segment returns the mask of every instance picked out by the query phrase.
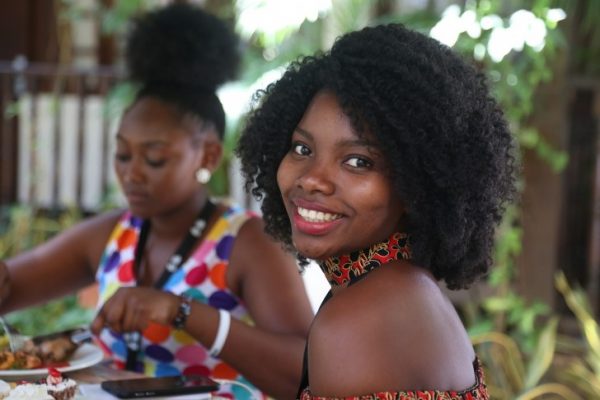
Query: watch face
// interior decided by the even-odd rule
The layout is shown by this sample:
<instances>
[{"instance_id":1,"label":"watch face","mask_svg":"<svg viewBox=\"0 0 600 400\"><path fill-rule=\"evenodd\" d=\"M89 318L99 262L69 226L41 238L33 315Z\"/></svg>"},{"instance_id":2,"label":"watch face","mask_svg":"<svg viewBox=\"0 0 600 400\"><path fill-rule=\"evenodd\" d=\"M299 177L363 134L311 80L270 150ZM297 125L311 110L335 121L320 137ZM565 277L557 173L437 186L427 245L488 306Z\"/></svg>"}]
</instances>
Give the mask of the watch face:
<instances>
[{"instance_id":1,"label":"watch face","mask_svg":"<svg viewBox=\"0 0 600 400\"><path fill-rule=\"evenodd\" d=\"M175 328L180 329L184 327L188 317L191 312L191 298L182 295L180 298L181 299L177 314L175 318L172 323Z\"/></svg>"}]
</instances>

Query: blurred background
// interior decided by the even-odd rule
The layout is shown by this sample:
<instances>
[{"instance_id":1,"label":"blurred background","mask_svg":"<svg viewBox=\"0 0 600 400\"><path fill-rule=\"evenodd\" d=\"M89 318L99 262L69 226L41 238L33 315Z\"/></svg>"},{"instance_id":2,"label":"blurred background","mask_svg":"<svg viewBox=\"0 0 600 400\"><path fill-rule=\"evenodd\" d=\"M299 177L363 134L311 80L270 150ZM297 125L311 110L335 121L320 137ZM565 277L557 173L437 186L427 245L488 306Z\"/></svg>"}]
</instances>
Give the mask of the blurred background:
<instances>
[{"instance_id":1,"label":"blurred background","mask_svg":"<svg viewBox=\"0 0 600 400\"><path fill-rule=\"evenodd\" d=\"M510 208L499 232L492 274L471 289L450 294L467 327L485 365L491 396L498 399L562 398L567 399L600 399L600 331L597 323L600 312L600 125L600 0L193 0L230 23L242 38L243 66L238 80L223 87L218 91L228 117L224 163L211 182L211 192L257 210L259 205L244 193L233 149L254 92L278 78L291 59L329 48L337 35L369 25L397 21L433 37L457 50L485 73L506 114L521 151L520 201ZM124 79L122 47L131 17L170 2L165 0L0 0L0 258L6 258L42 241L84 217L123 204L112 170L113 139L120 115L134 91ZM94 311L94 287L76 295L8 316L10 321L26 332L42 333L88 322ZM320 301L325 285L319 271L309 267L304 279L314 304Z\"/></svg>"}]
</instances>

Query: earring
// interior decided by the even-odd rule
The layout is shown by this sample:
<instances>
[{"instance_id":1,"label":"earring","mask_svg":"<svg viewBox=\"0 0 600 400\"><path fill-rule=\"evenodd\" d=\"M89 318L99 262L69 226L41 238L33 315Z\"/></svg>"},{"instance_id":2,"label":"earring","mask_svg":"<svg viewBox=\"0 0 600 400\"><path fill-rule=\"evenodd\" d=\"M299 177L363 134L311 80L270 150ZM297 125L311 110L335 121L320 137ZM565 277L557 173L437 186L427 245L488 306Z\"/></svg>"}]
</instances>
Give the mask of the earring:
<instances>
[{"instance_id":1,"label":"earring","mask_svg":"<svg viewBox=\"0 0 600 400\"><path fill-rule=\"evenodd\" d=\"M211 172L209 169L205 168L200 168L196 173L196 178L199 183L204 184L208 183L211 178Z\"/></svg>"}]
</instances>

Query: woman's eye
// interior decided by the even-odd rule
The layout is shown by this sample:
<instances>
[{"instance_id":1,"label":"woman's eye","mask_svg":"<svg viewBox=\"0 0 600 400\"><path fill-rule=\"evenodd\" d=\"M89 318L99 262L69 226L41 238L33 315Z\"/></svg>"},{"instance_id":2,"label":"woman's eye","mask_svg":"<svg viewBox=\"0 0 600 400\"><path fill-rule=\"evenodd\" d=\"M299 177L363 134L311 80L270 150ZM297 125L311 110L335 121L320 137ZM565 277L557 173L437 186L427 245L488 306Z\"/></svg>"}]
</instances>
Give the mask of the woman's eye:
<instances>
[{"instance_id":1,"label":"woman's eye","mask_svg":"<svg viewBox=\"0 0 600 400\"><path fill-rule=\"evenodd\" d=\"M126 154L122 154L116 153L115 155L115 159L119 162L126 162L130 160L130 155Z\"/></svg>"},{"instance_id":2,"label":"woman's eye","mask_svg":"<svg viewBox=\"0 0 600 400\"><path fill-rule=\"evenodd\" d=\"M369 168L373 166L373 163L369 160L365 158L359 157L354 156L349 158L344 163L354 168Z\"/></svg>"},{"instance_id":3,"label":"woman's eye","mask_svg":"<svg viewBox=\"0 0 600 400\"><path fill-rule=\"evenodd\" d=\"M161 167L165 165L166 161L165 159L155 160L150 159L146 159L146 162L150 167L157 168Z\"/></svg>"},{"instance_id":4,"label":"woman's eye","mask_svg":"<svg viewBox=\"0 0 600 400\"><path fill-rule=\"evenodd\" d=\"M303 144L299 143L294 143L292 146L292 151L297 154L303 156L307 156L311 154L311 152L309 148Z\"/></svg>"}]
</instances>

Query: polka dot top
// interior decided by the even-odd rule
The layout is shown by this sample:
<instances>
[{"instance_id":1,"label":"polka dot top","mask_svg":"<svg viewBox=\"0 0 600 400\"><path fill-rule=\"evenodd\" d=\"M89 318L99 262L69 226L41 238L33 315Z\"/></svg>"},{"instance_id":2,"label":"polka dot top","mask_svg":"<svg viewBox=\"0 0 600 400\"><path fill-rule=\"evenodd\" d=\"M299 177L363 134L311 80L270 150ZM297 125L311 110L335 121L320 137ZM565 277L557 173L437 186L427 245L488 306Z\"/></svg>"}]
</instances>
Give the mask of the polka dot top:
<instances>
[{"instance_id":1,"label":"polka dot top","mask_svg":"<svg viewBox=\"0 0 600 400\"><path fill-rule=\"evenodd\" d=\"M225 277L229 259L235 238L239 229L253 214L238 207L232 206L224 213L207 234L205 238L178 270L170 276L162 289L177 294L184 294L200 302L229 311L232 316L249 324L253 324L247 310L237 296L227 287ZM242 385L222 385L218 395L238 399L252 398L245 385L255 390L254 397L267 398L234 369L221 360L210 356L207 349L184 331L157 324L150 324L142 334L142 346L137 370L149 376L166 376L184 374L200 374L219 379L238 380ZM142 220L134 216L129 212L125 212L118 222L110 237L100 262L96 277L99 284L99 296L98 309L120 287L136 286L133 270L135 248L138 241ZM127 349L123 336L107 328L101 332L98 341L117 368L124 369L127 356Z\"/></svg>"}]
</instances>

